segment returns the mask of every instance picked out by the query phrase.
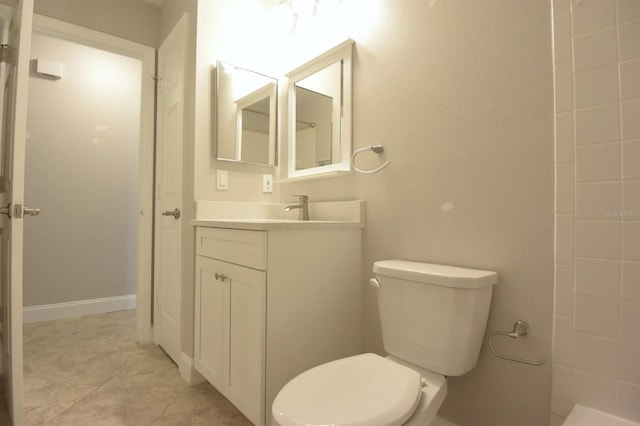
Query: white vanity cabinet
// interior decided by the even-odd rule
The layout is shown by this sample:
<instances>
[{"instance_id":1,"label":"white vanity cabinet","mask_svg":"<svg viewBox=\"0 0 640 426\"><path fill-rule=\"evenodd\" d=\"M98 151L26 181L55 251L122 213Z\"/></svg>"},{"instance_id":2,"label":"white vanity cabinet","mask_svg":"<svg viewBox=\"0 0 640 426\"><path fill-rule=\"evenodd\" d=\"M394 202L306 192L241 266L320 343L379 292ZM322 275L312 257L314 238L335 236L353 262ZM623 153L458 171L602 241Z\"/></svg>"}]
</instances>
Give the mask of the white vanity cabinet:
<instances>
[{"instance_id":1,"label":"white vanity cabinet","mask_svg":"<svg viewBox=\"0 0 640 426\"><path fill-rule=\"evenodd\" d=\"M195 364L197 370L206 378L253 422L257 424L264 415L264 362L265 340L266 278L266 232L207 228L198 228L197 233L196 281Z\"/></svg>"},{"instance_id":2,"label":"white vanity cabinet","mask_svg":"<svg viewBox=\"0 0 640 426\"><path fill-rule=\"evenodd\" d=\"M237 229L197 226L196 231L195 345L194 367L256 425L270 425L272 401L284 384L299 373L319 364L358 353L362 351L360 261L361 231L359 227L324 226L317 224L252 223L245 226L252 229ZM241 227L241 223L224 225Z\"/></svg>"}]
</instances>

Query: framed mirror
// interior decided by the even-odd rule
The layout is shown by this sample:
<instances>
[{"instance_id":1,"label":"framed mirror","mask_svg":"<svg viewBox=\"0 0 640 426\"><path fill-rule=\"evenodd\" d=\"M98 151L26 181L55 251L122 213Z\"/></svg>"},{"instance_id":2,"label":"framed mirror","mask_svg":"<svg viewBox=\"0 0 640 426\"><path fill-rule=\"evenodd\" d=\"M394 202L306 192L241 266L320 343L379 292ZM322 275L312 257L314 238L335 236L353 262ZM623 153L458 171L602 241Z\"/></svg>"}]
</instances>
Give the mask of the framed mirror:
<instances>
[{"instance_id":1,"label":"framed mirror","mask_svg":"<svg viewBox=\"0 0 640 426\"><path fill-rule=\"evenodd\" d=\"M288 82L288 179L319 177L351 172L350 160L352 145L351 136L352 59L353 40L348 40L287 74Z\"/></svg>"},{"instance_id":2,"label":"framed mirror","mask_svg":"<svg viewBox=\"0 0 640 426\"><path fill-rule=\"evenodd\" d=\"M216 159L264 165L276 165L276 159L277 79L223 62L218 61L216 71Z\"/></svg>"}]
</instances>

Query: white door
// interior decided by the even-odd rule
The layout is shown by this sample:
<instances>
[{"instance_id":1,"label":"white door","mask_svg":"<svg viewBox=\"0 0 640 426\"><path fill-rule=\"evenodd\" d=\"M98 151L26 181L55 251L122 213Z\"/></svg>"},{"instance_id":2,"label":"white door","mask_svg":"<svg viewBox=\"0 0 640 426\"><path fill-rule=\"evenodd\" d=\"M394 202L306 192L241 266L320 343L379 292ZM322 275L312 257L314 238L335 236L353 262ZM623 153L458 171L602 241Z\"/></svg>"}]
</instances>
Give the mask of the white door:
<instances>
[{"instance_id":1,"label":"white door","mask_svg":"<svg viewBox=\"0 0 640 426\"><path fill-rule=\"evenodd\" d=\"M184 15L163 43L158 52L158 90L157 155L156 166L157 176L155 269L154 288L156 299L154 314L154 332L155 340L175 362L179 365L180 347L181 284L182 236L181 227L184 219L180 214L182 207L183 139L184 83L185 57L186 53L186 15Z\"/></svg>"},{"instance_id":2,"label":"white door","mask_svg":"<svg viewBox=\"0 0 640 426\"><path fill-rule=\"evenodd\" d=\"M24 182L28 79L29 69L29 56L33 10L33 0L20 0L9 14L10 23L8 31L10 50L8 62L1 65L3 106L2 117L2 157L0 175L0 200L2 208L0 218L0 227L2 231L1 262L2 270L0 280L1 285L2 323L0 340L1 346L3 386L14 425L22 425L24 421L23 404L23 358L22 310L23 234L23 217L35 212L24 208Z\"/></svg>"}]
</instances>

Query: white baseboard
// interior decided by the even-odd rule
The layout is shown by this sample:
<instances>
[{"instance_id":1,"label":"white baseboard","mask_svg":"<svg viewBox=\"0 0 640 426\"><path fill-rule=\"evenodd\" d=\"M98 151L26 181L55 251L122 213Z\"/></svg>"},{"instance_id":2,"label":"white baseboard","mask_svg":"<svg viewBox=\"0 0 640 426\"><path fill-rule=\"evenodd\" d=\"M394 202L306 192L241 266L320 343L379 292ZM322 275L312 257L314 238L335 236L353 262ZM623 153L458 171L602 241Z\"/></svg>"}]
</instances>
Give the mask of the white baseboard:
<instances>
[{"instance_id":1,"label":"white baseboard","mask_svg":"<svg viewBox=\"0 0 640 426\"><path fill-rule=\"evenodd\" d=\"M180 375L188 384L192 386L203 382L206 380L195 368L194 364L193 359L183 352L181 352L180 362L178 366Z\"/></svg>"},{"instance_id":2,"label":"white baseboard","mask_svg":"<svg viewBox=\"0 0 640 426\"><path fill-rule=\"evenodd\" d=\"M136 309L136 294L129 295L88 300L69 302L54 304L30 306L23 308L23 320L24 324L60 319L125 310Z\"/></svg>"},{"instance_id":3,"label":"white baseboard","mask_svg":"<svg viewBox=\"0 0 640 426\"><path fill-rule=\"evenodd\" d=\"M436 416L432 421L430 425L431 426L458 426L454 423Z\"/></svg>"}]
</instances>

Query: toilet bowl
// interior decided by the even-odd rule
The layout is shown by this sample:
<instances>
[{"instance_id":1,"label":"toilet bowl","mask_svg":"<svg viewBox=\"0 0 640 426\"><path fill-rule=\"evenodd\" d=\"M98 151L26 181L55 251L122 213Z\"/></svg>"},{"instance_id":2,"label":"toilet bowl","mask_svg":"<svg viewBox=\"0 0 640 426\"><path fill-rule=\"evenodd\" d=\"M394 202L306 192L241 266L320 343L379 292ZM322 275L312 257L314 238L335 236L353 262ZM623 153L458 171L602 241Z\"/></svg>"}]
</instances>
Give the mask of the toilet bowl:
<instances>
[{"instance_id":1,"label":"toilet bowl","mask_svg":"<svg viewBox=\"0 0 640 426\"><path fill-rule=\"evenodd\" d=\"M292 379L280 392L273 403L273 426L342 425L346 426L403 425L426 425L435 415L447 392L447 382L444 376L416 367L411 367L390 356L386 358L371 353L367 353L330 362L311 369Z\"/></svg>"},{"instance_id":2,"label":"toilet bowl","mask_svg":"<svg viewBox=\"0 0 640 426\"><path fill-rule=\"evenodd\" d=\"M280 391L272 404L272 425L277 426L406 426L428 425L435 416L447 393L447 376L463 375L475 367L487 321L493 285L497 283L496 272L397 260L375 262L373 270L376 276L370 283L378 289L378 300L384 347L389 354L386 358L370 353L339 359L313 368L294 377Z\"/></svg>"}]
</instances>

